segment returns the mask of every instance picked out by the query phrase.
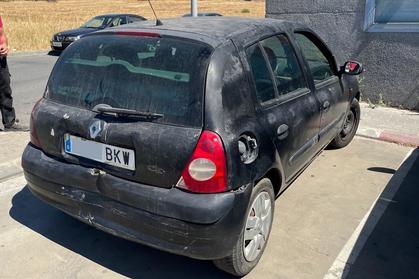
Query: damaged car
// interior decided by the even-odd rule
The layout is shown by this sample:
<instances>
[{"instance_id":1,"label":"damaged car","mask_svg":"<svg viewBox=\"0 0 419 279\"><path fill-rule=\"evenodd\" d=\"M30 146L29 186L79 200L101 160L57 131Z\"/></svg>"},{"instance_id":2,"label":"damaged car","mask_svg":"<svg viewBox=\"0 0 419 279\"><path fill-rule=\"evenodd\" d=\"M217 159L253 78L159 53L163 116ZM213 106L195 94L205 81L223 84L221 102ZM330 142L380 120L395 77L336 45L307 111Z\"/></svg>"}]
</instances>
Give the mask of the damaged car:
<instances>
[{"instance_id":1,"label":"damaged car","mask_svg":"<svg viewBox=\"0 0 419 279\"><path fill-rule=\"evenodd\" d=\"M117 236L175 254L203 260L213 260L216 266L235 276L242 276L250 272L259 261L267 244L272 227L276 199L326 147L341 148L349 144L355 135L360 119L359 99L360 93L357 77L363 70L361 63L350 61L339 67L331 51L315 33L304 25L273 19L253 19L225 17L165 19L159 27L150 22L132 24L89 34L70 45L57 61L49 79L44 96L34 107L31 117L30 142L23 153L22 164L29 188L36 197L86 223Z\"/></svg>"}]
</instances>

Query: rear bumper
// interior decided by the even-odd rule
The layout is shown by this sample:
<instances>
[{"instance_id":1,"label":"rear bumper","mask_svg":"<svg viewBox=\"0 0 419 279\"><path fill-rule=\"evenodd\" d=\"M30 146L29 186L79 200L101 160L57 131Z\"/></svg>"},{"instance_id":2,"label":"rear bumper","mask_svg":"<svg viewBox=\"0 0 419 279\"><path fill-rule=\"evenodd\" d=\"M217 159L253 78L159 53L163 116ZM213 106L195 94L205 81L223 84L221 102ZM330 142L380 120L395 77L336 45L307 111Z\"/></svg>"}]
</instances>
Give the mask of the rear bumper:
<instances>
[{"instance_id":1,"label":"rear bumper","mask_svg":"<svg viewBox=\"0 0 419 279\"><path fill-rule=\"evenodd\" d=\"M248 186L241 191L216 194L208 194L202 195L187 193L175 188L169 189L163 189L139 184L108 175L93 176L91 169L66 163L47 156L40 150L28 145L22 157L22 163L29 188L37 197L84 222L117 236L173 253L199 259L216 259L224 257L230 254L241 232L252 187Z\"/></svg>"}]
</instances>

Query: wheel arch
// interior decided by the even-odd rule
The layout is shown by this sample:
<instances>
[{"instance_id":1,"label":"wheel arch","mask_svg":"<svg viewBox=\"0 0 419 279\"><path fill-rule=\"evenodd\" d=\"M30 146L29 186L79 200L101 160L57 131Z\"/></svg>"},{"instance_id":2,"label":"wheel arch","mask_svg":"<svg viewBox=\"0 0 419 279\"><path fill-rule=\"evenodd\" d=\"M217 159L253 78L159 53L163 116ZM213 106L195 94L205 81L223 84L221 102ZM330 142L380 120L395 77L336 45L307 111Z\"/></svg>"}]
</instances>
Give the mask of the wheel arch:
<instances>
[{"instance_id":1,"label":"wheel arch","mask_svg":"<svg viewBox=\"0 0 419 279\"><path fill-rule=\"evenodd\" d=\"M273 188L275 196L276 197L277 197L283 188L283 176L281 172L278 168L273 167L267 171L262 177L255 182L255 185L260 181L265 178L267 178L271 181Z\"/></svg>"}]
</instances>

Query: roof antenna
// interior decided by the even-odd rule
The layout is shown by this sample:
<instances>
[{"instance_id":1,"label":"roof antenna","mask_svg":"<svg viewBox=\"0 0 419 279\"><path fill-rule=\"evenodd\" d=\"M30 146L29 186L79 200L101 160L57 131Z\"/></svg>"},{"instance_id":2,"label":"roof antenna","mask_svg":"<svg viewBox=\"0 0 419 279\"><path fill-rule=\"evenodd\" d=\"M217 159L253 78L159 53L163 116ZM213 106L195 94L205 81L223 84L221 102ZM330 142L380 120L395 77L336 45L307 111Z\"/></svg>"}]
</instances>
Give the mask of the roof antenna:
<instances>
[{"instance_id":1,"label":"roof antenna","mask_svg":"<svg viewBox=\"0 0 419 279\"><path fill-rule=\"evenodd\" d=\"M148 2L153 12L156 19L156 26L162 26L163 24L161 20L159 19L158 18L156 13L150 0L148 0Z\"/></svg>"}]
</instances>

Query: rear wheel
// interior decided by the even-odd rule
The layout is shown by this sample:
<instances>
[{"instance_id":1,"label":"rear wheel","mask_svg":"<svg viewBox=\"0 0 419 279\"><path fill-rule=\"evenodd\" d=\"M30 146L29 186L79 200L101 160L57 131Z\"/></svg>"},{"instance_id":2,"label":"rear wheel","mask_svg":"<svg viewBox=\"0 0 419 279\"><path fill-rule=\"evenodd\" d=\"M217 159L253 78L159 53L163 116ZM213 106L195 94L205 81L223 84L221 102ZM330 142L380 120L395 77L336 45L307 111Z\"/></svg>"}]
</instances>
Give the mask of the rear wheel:
<instances>
[{"instance_id":1,"label":"rear wheel","mask_svg":"<svg viewBox=\"0 0 419 279\"><path fill-rule=\"evenodd\" d=\"M270 180L265 178L260 181L253 189L246 216L247 216L245 223L240 236L233 250L231 255L225 258L213 261L215 265L222 270L235 276L243 276L247 274L256 266L260 259L266 246L271 230L274 212L274 193L272 184Z\"/></svg>"},{"instance_id":2,"label":"rear wheel","mask_svg":"<svg viewBox=\"0 0 419 279\"><path fill-rule=\"evenodd\" d=\"M342 148L348 145L353 139L355 135L359 125L360 119L360 106L358 100L354 99L351 104L351 106L346 118L342 131L333 139L329 146L336 149Z\"/></svg>"}]
</instances>

